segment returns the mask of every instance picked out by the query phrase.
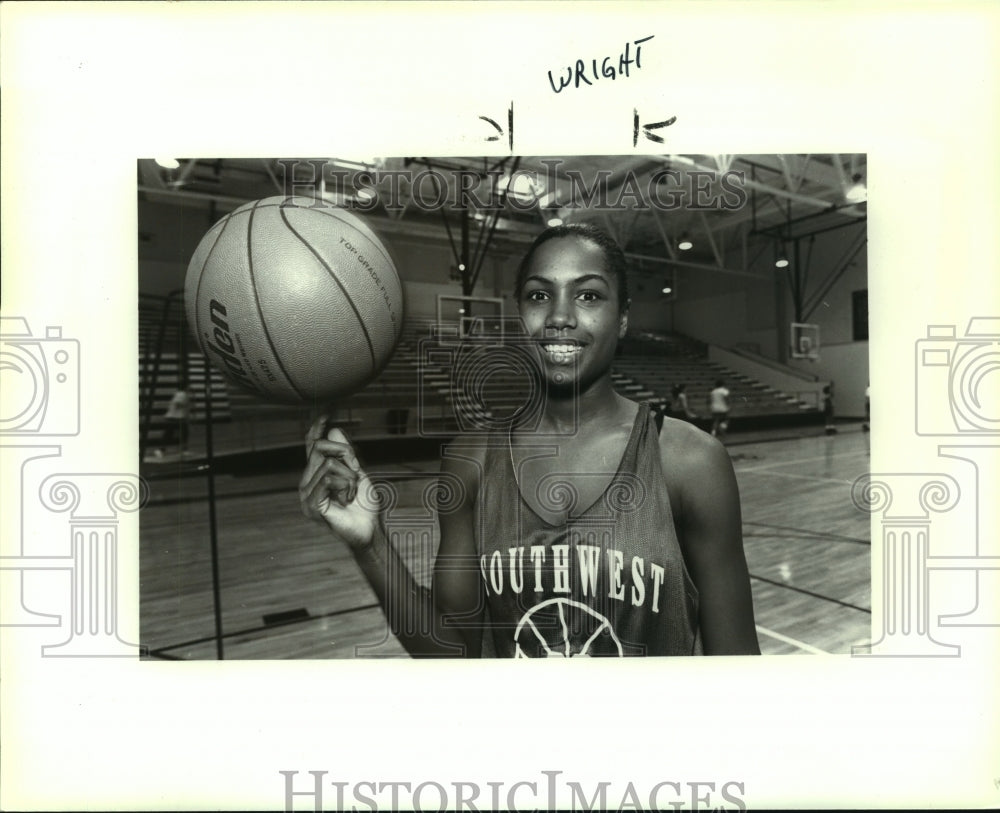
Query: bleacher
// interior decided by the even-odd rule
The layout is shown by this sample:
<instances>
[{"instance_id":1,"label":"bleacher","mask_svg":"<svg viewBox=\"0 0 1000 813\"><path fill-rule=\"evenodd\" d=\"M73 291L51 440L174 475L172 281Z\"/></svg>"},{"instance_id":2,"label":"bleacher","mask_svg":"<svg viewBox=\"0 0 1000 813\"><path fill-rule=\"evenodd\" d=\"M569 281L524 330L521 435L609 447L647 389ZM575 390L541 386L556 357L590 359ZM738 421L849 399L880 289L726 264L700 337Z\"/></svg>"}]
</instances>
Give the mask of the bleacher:
<instances>
[{"instance_id":1,"label":"bleacher","mask_svg":"<svg viewBox=\"0 0 1000 813\"><path fill-rule=\"evenodd\" d=\"M155 447L162 438L166 423L164 415L172 397L186 376L191 400L190 419L192 426L204 425L208 405L206 398L206 360L187 330L182 301L179 297L167 298L140 295L138 327L139 352L140 436L143 449ZM232 417L228 386L221 372L211 367L211 407L213 424L229 422Z\"/></svg>"},{"instance_id":2,"label":"bleacher","mask_svg":"<svg viewBox=\"0 0 1000 813\"><path fill-rule=\"evenodd\" d=\"M437 329L431 320L410 320L405 324L398 347L383 372L363 390L338 405L338 415L355 423L357 437L377 435L381 432L391 435L451 435L465 427L489 425L493 419L509 414L530 398L525 377L510 366L511 354L490 355L489 350L458 343L458 325Z\"/></svg>"},{"instance_id":3,"label":"bleacher","mask_svg":"<svg viewBox=\"0 0 1000 813\"><path fill-rule=\"evenodd\" d=\"M431 416L447 413L448 374L434 366L426 366L422 371L419 359L419 345L422 323L405 324L399 344L386 366L377 377L357 393L327 405L285 405L272 403L233 387L230 394L234 418L266 424L282 420L296 420L306 427L314 412L322 408L327 409L331 423L350 429L352 437L386 437L416 433L416 405L420 399Z\"/></svg>"},{"instance_id":4,"label":"bleacher","mask_svg":"<svg viewBox=\"0 0 1000 813\"><path fill-rule=\"evenodd\" d=\"M645 331L627 337L621 342L612 375L617 391L629 398L649 401L656 404L670 404L672 387L685 383L689 409L701 416L708 416L708 397L717 380L723 380L730 393L731 422L734 428L755 423L758 417L798 416L816 411L814 407L745 375L708 360L706 347L695 340L678 334L658 334Z\"/></svg>"},{"instance_id":5,"label":"bleacher","mask_svg":"<svg viewBox=\"0 0 1000 813\"><path fill-rule=\"evenodd\" d=\"M456 328L432 331L432 321L415 319L405 323L397 349L381 374L362 390L327 408L333 423L346 428L354 439L375 441L393 438L428 436L446 437L471 427L484 428L540 399L516 351L493 352L486 347L458 346ZM718 378L730 389L733 427L752 424L755 418L799 415L815 408L708 360L705 346L685 336L644 332L628 336L621 342L611 375L617 392L634 400L668 404L673 385L686 383L689 407L701 416L707 416L707 396ZM145 449L154 448L162 435L165 409L182 376L188 376L193 403L191 448L204 442L198 429L205 416L205 359L188 333L179 297L167 307L163 298L140 298L140 415ZM229 384L218 370L212 368L212 412L216 443L233 449L252 450L300 443L319 406L272 404Z\"/></svg>"}]
</instances>

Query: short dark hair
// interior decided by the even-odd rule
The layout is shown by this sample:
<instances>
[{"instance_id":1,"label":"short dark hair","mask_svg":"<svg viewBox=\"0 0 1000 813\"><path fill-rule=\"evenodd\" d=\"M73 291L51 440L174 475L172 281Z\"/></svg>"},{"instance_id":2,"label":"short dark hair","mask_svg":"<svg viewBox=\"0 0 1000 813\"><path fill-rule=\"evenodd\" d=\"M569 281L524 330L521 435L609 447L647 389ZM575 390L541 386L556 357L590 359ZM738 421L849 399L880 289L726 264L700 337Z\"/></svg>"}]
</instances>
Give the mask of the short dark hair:
<instances>
[{"instance_id":1,"label":"short dark hair","mask_svg":"<svg viewBox=\"0 0 1000 813\"><path fill-rule=\"evenodd\" d=\"M616 277L618 284L617 289L620 313L624 313L629 307L629 297L627 279L627 262L623 251L614 239L602 229L590 223L574 223L550 227L538 235L524 256L518 268L515 290L515 296L519 301L530 265L536 250L545 243L554 239L573 237L589 241L601 249L604 256L606 272Z\"/></svg>"}]
</instances>

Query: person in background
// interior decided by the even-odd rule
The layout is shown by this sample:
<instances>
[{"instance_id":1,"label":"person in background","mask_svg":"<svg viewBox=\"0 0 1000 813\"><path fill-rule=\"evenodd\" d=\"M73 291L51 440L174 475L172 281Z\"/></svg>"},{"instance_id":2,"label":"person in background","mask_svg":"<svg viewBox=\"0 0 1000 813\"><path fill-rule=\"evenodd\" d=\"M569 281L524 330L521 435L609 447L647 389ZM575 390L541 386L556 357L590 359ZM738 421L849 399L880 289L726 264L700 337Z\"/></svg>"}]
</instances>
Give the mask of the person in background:
<instances>
[{"instance_id":1,"label":"person in background","mask_svg":"<svg viewBox=\"0 0 1000 813\"><path fill-rule=\"evenodd\" d=\"M823 410L826 435L832 435L838 433L834 421L833 388L832 383L823 387Z\"/></svg>"},{"instance_id":2,"label":"person in background","mask_svg":"<svg viewBox=\"0 0 1000 813\"><path fill-rule=\"evenodd\" d=\"M166 447L177 445L179 454L185 451L188 439L190 408L190 396L188 383L182 381L173 395L164 416L165 420L165 426L162 441L163 446L156 450L155 454L158 458L163 456Z\"/></svg>"},{"instance_id":3,"label":"person in background","mask_svg":"<svg viewBox=\"0 0 1000 813\"><path fill-rule=\"evenodd\" d=\"M708 404L712 419L711 436L723 439L728 428L729 407L728 398L731 392L725 387L723 379L718 379L708 397Z\"/></svg>"},{"instance_id":4,"label":"person in background","mask_svg":"<svg viewBox=\"0 0 1000 813\"><path fill-rule=\"evenodd\" d=\"M672 395L670 407L670 416L682 420L692 420L698 417L690 408L686 393L686 384L682 383L675 385L672 389Z\"/></svg>"},{"instance_id":5,"label":"person in background","mask_svg":"<svg viewBox=\"0 0 1000 813\"><path fill-rule=\"evenodd\" d=\"M862 425L862 431L866 432L870 431L870 383L865 389L865 421Z\"/></svg>"}]
</instances>

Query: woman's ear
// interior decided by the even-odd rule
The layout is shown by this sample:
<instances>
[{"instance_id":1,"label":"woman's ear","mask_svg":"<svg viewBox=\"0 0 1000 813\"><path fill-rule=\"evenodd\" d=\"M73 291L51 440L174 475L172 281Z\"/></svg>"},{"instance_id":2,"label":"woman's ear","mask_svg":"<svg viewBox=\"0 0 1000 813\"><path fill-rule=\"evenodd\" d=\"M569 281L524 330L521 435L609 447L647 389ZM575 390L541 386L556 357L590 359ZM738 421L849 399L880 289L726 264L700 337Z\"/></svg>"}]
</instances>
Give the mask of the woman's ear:
<instances>
[{"instance_id":1,"label":"woman's ear","mask_svg":"<svg viewBox=\"0 0 1000 813\"><path fill-rule=\"evenodd\" d=\"M626 303L625 308L620 316L620 320L618 338L621 339L625 337L628 325L628 313L631 303L630 298Z\"/></svg>"}]
</instances>

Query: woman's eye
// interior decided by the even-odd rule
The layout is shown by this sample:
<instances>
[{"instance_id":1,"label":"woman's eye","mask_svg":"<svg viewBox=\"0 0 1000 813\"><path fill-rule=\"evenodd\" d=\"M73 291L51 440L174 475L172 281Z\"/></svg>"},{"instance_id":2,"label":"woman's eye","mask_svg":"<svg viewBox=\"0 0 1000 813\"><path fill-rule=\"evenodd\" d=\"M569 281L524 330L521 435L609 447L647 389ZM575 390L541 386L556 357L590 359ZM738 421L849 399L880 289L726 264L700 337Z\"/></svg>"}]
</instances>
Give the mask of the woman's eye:
<instances>
[{"instance_id":1,"label":"woman's eye","mask_svg":"<svg viewBox=\"0 0 1000 813\"><path fill-rule=\"evenodd\" d=\"M598 301L601 297L597 292L593 291L584 291L579 294L579 296L582 300L586 302L593 302Z\"/></svg>"},{"instance_id":2,"label":"woman's eye","mask_svg":"<svg viewBox=\"0 0 1000 813\"><path fill-rule=\"evenodd\" d=\"M539 290L534 290L526 293L525 298L529 301L537 302L540 301L544 301L547 297L546 292Z\"/></svg>"}]
</instances>

